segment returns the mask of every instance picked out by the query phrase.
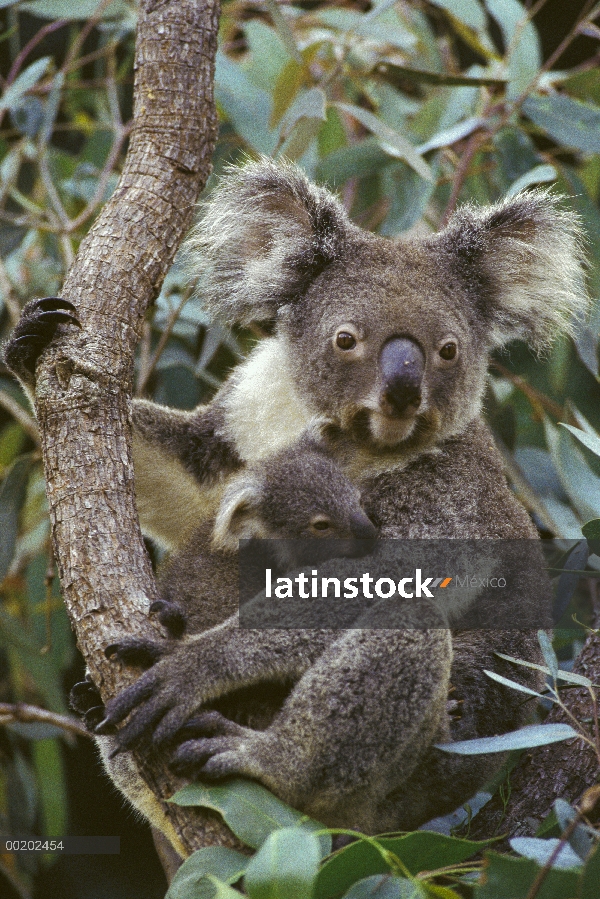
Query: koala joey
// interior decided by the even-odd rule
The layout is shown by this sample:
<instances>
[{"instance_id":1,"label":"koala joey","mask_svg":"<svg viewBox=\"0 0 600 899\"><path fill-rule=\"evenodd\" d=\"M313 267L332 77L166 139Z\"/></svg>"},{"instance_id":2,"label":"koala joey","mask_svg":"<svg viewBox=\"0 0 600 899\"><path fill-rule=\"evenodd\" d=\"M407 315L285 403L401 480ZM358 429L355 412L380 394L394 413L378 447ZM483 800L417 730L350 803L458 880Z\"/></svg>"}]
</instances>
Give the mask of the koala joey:
<instances>
[{"instance_id":1,"label":"koala joey","mask_svg":"<svg viewBox=\"0 0 600 899\"><path fill-rule=\"evenodd\" d=\"M231 323L272 322L275 328L236 369L210 404L185 413L140 400L133 403L135 484L143 527L168 546L184 546L191 525L170 520L163 510L171 490L186 496L194 517L211 519L230 476L295 442L315 416L325 420L329 451L361 491L365 511L384 538L536 538L536 529L505 483L501 460L481 413L490 352L518 338L541 350L585 310L582 239L577 218L546 191L528 191L487 207L463 206L439 233L392 241L360 230L331 193L310 183L296 167L263 159L230 171L206 205L204 217L188 242L188 256L200 274L200 289L210 311ZM131 717L119 733L121 745L131 746L150 736L161 746L201 709L223 695L265 679L296 684L271 724L260 732L202 711L193 740L181 744L177 761L203 777L253 776L289 802L329 823L375 830L412 827L467 800L484 781L498 759L450 756L435 749L434 742L500 733L521 726L525 712L515 693L490 682L483 669L511 675L496 651L527 659L535 653L535 637L528 631L352 630L320 645L316 634L266 631L247 632L223 624L182 643L107 705L106 728ZM13 370L31 384L31 367L15 341L28 332L22 320L6 355ZM448 717L448 690L463 712L459 720Z\"/></svg>"},{"instance_id":2,"label":"koala joey","mask_svg":"<svg viewBox=\"0 0 600 899\"><path fill-rule=\"evenodd\" d=\"M173 638L162 643L132 639L107 648L107 655L146 668L175 649L184 631L187 639L218 625L233 615L231 626L236 626L235 613L238 605L239 579L237 552L239 539L273 538L273 566L281 572L314 559L322 560L332 553L326 545L335 546L335 552L353 556L369 551L378 532L361 508L359 492L326 453L314 434L310 432L295 444L249 467L229 481L214 522L203 522L182 550L172 556L159 575L158 584L161 597L152 608ZM214 713L253 729L266 729L292 688L292 676L287 682L265 681L231 693L214 704ZM160 806L140 779L128 754L114 756L118 745L113 738L99 738L99 748L109 775L133 805L153 822L181 850L176 837ZM89 678L73 687L71 702L92 731L105 715L100 696ZM211 830L205 839L215 841L215 829L223 831L208 817Z\"/></svg>"}]
</instances>

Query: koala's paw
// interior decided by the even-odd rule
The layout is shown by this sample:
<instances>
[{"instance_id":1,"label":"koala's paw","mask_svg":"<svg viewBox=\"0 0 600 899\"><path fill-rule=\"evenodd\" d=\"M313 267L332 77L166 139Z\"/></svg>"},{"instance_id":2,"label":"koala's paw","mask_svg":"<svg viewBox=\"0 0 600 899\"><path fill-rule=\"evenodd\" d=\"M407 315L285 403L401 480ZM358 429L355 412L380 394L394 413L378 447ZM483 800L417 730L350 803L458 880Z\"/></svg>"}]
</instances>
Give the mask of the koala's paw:
<instances>
[{"instance_id":1,"label":"koala's paw","mask_svg":"<svg viewBox=\"0 0 600 899\"><path fill-rule=\"evenodd\" d=\"M4 349L4 357L8 367L26 382L33 383L36 365L39 358L55 336L58 326L66 324L71 324L81 328L74 305L68 301L58 297L48 297L31 301L24 307L21 317Z\"/></svg>"},{"instance_id":2,"label":"koala's paw","mask_svg":"<svg viewBox=\"0 0 600 899\"><path fill-rule=\"evenodd\" d=\"M106 647L103 654L111 661L118 661L128 665L140 667L146 669L150 668L167 653L169 648L165 641L156 641L140 638L127 638Z\"/></svg>"},{"instance_id":3,"label":"koala's paw","mask_svg":"<svg viewBox=\"0 0 600 899\"><path fill-rule=\"evenodd\" d=\"M186 629L187 623L187 619L184 610L176 603L161 599L153 602L150 607L150 614L156 614L159 621L167 630L171 638L178 639L182 637Z\"/></svg>"},{"instance_id":4,"label":"koala's paw","mask_svg":"<svg viewBox=\"0 0 600 899\"><path fill-rule=\"evenodd\" d=\"M73 687L70 693L69 700L70 707L76 712L82 716L84 725L88 731L93 733L96 727L105 717L106 711L99 692L88 674L84 679L86 680L76 683Z\"/></svg>"},{"instance_id":5,"label":"koala's paw","mask_svg":"<svg viewBox=\"0 0 600 899\"><path fill-rule=\"evenodd\" d=\"M255 776L257 772L251 762L252 746L262 735L227 719L217 711L208 711L187 722L177 737L195 735L197 739L188 739L179 746L169 765L174 772L185 777L215 780L230 776Z\"/></svg>"}]
</instances>

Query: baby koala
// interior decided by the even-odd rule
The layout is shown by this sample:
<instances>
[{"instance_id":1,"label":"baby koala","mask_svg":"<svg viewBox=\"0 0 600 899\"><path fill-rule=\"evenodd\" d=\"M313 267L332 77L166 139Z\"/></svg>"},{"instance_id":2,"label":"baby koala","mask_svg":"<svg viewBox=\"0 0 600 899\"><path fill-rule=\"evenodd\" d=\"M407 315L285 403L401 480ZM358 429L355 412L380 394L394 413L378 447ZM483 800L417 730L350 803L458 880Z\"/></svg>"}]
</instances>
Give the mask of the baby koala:
<instances>
[{"instance_id":1,"label":"baby koala","mask_svg":"<svg viewBox=\"0 0 600 899\"><path fill-rule=\"evenodd\" d=\"M378 531L362 508L360 494L327 452L313 432L308 432L295 444L247 468L232 478L225 490L214 521L203 522L182 549L174 553L159 573L158 585L161 598L150 607L169 632L169 640L153 641L130 637L106 648L106 655L112 659L147 668L173 649L176 641L204 632L226 621L237 611L240 584L237 552L239 540L273 540L269 548L275 573L330 558L333 548L336 555L362 555L370 551ZM86 725L92 730L103 718L103 707L97 692L88 680L72 688L71 703L83 715ZM335 538L328 549L326 538ZM234 718L239 718L243 711L237 709Z\"/></svg>"}]
</instances>

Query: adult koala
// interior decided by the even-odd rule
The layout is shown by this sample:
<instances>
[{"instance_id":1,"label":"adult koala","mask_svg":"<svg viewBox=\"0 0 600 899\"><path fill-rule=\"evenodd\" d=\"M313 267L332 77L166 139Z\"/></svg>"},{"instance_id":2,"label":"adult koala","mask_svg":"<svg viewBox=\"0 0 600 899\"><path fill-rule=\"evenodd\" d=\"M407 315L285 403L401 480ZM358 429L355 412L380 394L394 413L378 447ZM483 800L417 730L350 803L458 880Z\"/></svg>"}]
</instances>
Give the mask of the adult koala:
<instances>
[{"instance_id":1,"label":"adult koala","mask_svg":"<svg viewBox=\"0 0 600 899\"><path fill-rule=\"evenodd\" d=\"M463 207L439 234L395 242L364 232L349 221L342 207L328 191L310 184L297 168L264 160L231 171L213 195L188 246L202 275L202 290L210 310L230 322L275 321L276 328L235 371L211 404L186 414L145 402L134 402L136 480L142 523L166 544L179 545L187 525L164 518L164 493L156 495L157 475L167 473L196 517L213 511L227 475L295 441L315 415L328 421L331 450L362 492L364 509L384 537L536 538L535 528L506 485L500 458L480 414L490 350L519 337L542 349L585 307L580 230L576 217L545 192L528 192L487 208ZM403 635L383 630L345 632L310 651L287 631L278 642L272 631L242 631L221 626L198 637L158 663L107 706L106 728L132 716L118 734L124 749L151 735L158 745L168 742L200 707L237 688L264 681L297 681L289 698L265 731L233 728L210 717L185 756L202 776L245 775L262 781L285 800L329 824L378 831L414 827L466 800L489 775L496 758L447 756L432 744L512 730L524 722L523 706L516 693L493 684L482 670L511 673L496 651L527 659L535 652L535 637L524 631L464 631L449 635L440 629L406 631ZM463 716L451 719L446 700L451 686ZM379 661L375 671L368 665L371 646Z\"/></svg>"}]
</instances>

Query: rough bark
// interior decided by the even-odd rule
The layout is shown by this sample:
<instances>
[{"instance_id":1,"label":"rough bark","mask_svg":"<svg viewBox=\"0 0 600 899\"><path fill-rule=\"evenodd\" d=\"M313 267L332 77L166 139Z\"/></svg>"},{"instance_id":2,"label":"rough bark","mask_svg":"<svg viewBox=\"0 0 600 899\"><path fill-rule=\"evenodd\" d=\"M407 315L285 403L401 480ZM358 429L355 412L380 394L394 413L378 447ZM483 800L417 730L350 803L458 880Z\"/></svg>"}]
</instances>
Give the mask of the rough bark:
<instances>
[{"instance_id":1,"label":"rough bark","mask_svg":"<svg viewBox=\"0 0 600 899\"><path fill-rule=\"evenodd\" d=\"M597 757L591 748L577 738L527 751L510 775L510 798L505 808L500 796L496 795L473 820L470 833L473 837L504 833L514 836L533 836L541 822L551 811L554 800L559 797L576 804L586 789L596 783L600 774ZM591 634L575 663L574 672L586 676L595 684L600 683L600 639ZM594 718L589 690L576 688L562 691L563 701L578 722ZM547 723L573 723L560 708L554 707L546 719Z\"/></svg>"},{"instance_id":2,"label":"rough bark","mask_svg":"<svg viewBox=\"0 0 600 899\"><path fill-rule=\"evenodd\" d=\"M83 243L61 293L77 306L84 331L64 339L37 370L36 408L41 436L55 552L64 598L76 631L78 644L106 701L134 677L105 660L103 648L130 632L153 637L163 633L146 615L155 594L153 575L141 536L135 504L130 439L129 398L131 394L134 351L148 304L154 299L190 220L198 193L207 180L216 134L213 82L219 7L218 0L141 0L136 48L134 125L124 169L118 187ZM171 795L178 784L159 763L138 760L143 777L159 797ZM197 848L199 836L194 831L195 811L164 805L186 848Z\"/></svg>"}]
</instances>

